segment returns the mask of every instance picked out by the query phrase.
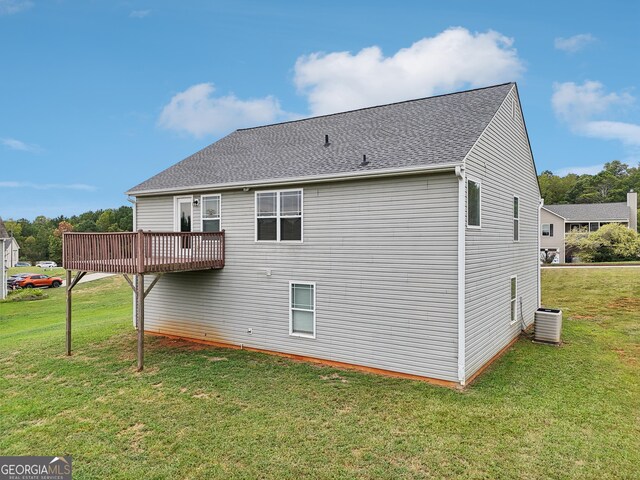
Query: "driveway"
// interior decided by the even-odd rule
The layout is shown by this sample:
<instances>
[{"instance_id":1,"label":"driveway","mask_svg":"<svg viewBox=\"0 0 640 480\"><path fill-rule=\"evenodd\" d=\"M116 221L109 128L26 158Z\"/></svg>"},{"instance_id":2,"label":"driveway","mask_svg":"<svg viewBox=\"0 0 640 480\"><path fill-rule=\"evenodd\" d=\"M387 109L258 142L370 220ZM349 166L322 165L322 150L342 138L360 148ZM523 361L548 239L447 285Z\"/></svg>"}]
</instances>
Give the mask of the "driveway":
<instances>
[{"instance_id":1,"label":"driveway","mask_svg":"<svg viewBox=\"0 0 640 480\"><path fill-rule=\"evenodd\" d=\"M110 273L89 273L91 274L87 274L77 283L84 283L97 280L115 275L116 274ZM66 281L63 280L62 286L66 286Z\"/></svg>"}]
</instances>

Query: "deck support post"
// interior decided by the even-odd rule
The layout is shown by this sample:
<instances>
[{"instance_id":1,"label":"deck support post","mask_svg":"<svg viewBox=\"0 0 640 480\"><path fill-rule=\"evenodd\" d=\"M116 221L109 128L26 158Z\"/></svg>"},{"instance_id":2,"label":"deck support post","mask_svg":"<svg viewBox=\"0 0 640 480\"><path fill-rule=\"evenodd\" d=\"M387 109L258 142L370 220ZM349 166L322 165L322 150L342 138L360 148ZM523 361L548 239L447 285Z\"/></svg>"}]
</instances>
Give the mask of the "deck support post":
<instances>
[{"instance_id":1,"label":"deck support post","mask_svg":"<svg viewBox=\"0 0 640 480\"><path fill-rule=\"evenodd\" d=\"M69 356L71 355L71 330L72 308L72 270L66 270L66 355Z\"/></svg>"},{"instance_id":2,"label":"deck support post","mask_svg":"<svg viewBox=\"0 0 640 480\"><path fill-rule=\"evenodd\" d=\"M142 371L144 366L144 296L145 298L144 289L144 274L136 274L136 289L135 296L136 300L137 334L138 345L137 352L137 371Z\"/></svg>"}]
</instances>

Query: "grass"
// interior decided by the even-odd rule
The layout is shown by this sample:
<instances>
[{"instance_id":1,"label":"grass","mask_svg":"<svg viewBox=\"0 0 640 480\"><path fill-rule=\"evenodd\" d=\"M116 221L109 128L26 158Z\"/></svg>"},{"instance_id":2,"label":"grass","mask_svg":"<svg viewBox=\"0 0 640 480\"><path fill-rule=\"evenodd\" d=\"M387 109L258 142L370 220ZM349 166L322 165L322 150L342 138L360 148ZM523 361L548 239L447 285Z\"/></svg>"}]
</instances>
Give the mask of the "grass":
<instances>
[{"instance_id":1,"label":"grass","mask_svg":"<svg viewBox=\"0 0 640 480\"><path fill-rule=\"evenodd\" d=\"M57 276L63 279L65 278L65 269L61 267L54 268L48 269L50 268L45 269L34 266L29 267L12 267L8 269L7 277L8 276L20 273L31 273L42 274L50 276Z\"/></svg>"},{"instance_id":2,"label":"grass","mask_svg":"<svg viewBox=\"0 0 640 480\"><path fill-rule=\"evenodd\" d=\"M131 291L121 278L115 277L79 285L74 289L74 356L64 357L64 289L50 290L50 299L34 302L0 304L0 453L4 455L74 455L74 478L263 478L267 479L338 478L392 479L403 478L598 478L637 478L640 461L640 276L635 268L546 270L542 273L545 305L561 307L565 315L564 344L561 348L533 344L523 339L463 393L414 381L400 380L296 362L252 352L222 349L148 336L145 372L135 373L135 333L131 327Z\"/></svg>"}]
</instances>

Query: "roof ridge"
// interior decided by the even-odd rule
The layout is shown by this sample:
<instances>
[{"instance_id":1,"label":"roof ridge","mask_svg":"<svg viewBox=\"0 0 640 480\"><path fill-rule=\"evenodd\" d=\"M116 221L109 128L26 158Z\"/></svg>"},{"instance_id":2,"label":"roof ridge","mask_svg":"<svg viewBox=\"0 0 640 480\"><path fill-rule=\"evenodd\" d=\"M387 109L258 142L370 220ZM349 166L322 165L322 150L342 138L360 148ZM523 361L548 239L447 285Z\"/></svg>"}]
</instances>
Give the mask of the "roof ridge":
<instances>
[{"instance_id":1,"label":"roof ridge","mask_svg":"<svg viewBox=\"0 0 640 480\"><path fill-rule=\"evenodd\" d=\"M562 207L567 206L578 206L607 205L627 205L627 203L623 201L624 202L610 202L588 203L578 203L556 204L548 204L542 205L545 207L549 207L558 206Z\"/></svg>"},{"instance_id":2,"label":"roof ridge","mask_svg":"<svg viewBox=\"0 0 640 480\"><path fill-rule=\"evenodd\" d=\"M251 127L237 129L231 133L251 130L300 122L350 113L358 112L368 110L384 107L397 105L425 100L456 95L484 90L510 85L514 85L517 83L512 81L503 83L470 89L418 98L365 107L337 112L298 119L279 122Z\"/></svg>"}]
</instances>

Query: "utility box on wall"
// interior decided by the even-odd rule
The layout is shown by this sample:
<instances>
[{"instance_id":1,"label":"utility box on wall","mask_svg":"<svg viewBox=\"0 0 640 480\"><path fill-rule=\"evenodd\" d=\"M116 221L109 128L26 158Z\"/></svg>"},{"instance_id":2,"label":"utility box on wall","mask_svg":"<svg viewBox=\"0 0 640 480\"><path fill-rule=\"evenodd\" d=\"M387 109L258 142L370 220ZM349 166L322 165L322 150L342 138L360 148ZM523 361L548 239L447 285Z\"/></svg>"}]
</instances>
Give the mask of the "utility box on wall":
<instances>
[{"instance_id":1,"label":"utility box on wall","mask_svg":"<svg viewBox=\"0 0 640 480\"><path fill-rule=\"evenodd\" d=\"M535 321L534 340L541 342L550 343L558 345L561 341L562 317L562 311L558 309L540 308L535 312Z\"/></svg>"}]
</instances>

